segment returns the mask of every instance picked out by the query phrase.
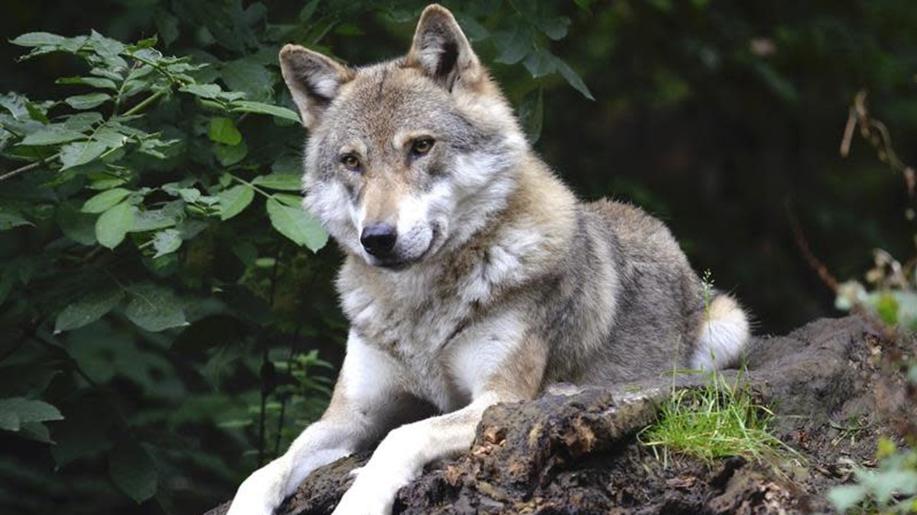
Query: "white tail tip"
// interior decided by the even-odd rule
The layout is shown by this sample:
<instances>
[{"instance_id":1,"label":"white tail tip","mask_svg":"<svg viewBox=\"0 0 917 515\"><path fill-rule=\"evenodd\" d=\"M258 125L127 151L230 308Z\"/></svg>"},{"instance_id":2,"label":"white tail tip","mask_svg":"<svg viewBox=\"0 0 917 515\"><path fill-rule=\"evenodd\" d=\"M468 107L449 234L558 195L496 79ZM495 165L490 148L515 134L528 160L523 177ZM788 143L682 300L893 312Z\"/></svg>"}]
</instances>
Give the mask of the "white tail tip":
<instances>
[{"instance_id":1,"label":"white tail tip","mask_svg":"<svg viewBox=\"0 0 917 515\"><path fill-rule=\"evenodd\" d=\"M725 368L737 363L739 357L750 337L750 327L747 316L735 300L726 294L718 294L707 307L701 327L696 350L691 361L692 368L708 371Z\"/></svg>"}]
</instances>

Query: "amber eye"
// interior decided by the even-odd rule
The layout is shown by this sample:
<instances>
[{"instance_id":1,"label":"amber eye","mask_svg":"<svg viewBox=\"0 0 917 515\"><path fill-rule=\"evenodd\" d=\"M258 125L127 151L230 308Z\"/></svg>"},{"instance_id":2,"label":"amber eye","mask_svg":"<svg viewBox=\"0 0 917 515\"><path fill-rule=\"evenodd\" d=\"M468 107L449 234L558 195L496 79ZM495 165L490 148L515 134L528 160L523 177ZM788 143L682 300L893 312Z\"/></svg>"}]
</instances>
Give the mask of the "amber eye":
<instances>
[{"instance_id":1,"label":"amber eye","mask_svg":"<svg viewBox=\"0 0 917 515\"><path fill-rule=\"evenodd\" d=\"M434 139L427 137L422 137L424 138L419 138L413 141L411 149L411 153L417 156L423 155L428 153L432 148L434 144Z\"/></svg>"},{"instance_id":2,"label":"amber eye","mask_svg":"<svg viewBox=\"0 0 917 515\"><path fill-rule=\"evenodd\" d=\"M358 157L353 154L345 154L340 158L340 162L344 165L344 167L352 171L360 171L360 161Z\"/></svg>"}]
</instances>

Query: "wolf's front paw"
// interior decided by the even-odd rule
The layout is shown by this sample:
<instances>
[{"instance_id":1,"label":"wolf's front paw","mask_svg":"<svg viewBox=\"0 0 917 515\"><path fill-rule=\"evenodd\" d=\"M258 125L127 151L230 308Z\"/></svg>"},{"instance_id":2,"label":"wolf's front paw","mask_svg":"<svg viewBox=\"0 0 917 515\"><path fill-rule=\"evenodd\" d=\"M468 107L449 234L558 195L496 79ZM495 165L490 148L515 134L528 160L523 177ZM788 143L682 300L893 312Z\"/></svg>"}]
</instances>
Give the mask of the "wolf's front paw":
<instances>
[{"instance_id":1,"label":"wolf's front paw","mask_svg":"<svg viewBox=\"0 0 917 515\"><path fill-rule=\"evenodd\" d=\"M275 507L279 505L283 498L282 486L283 482L282 470L277 467L275 462L256 471L241 484L226 515L273 515Z\"/></svg>"},{"instance_id":2,"label":"wolf's front paw","mask_svg":"<svg viewBox=\"0 0 917 515\"><path fill-rule=\"evenodd\" d=\"M273 515L274 511L273 507L266 504L255 499L248 499L244 498L240 495L237 495L233 500L231 505L226 515Z\"/></svg>"},{"instance_id":3,"label":"wolf's front paw","mask_svg":"<svg viewBox=\"0 0 917 515\"><path fill-rule=\"evenodd\" d=\"M375 473L371 467L363 467L352 472L358 474L354 483L345 493L335 509L332 515L390 515L397 491L412 480L411 474L394 472L390 470L385 473Z\"/></svg>"}]
</instances>

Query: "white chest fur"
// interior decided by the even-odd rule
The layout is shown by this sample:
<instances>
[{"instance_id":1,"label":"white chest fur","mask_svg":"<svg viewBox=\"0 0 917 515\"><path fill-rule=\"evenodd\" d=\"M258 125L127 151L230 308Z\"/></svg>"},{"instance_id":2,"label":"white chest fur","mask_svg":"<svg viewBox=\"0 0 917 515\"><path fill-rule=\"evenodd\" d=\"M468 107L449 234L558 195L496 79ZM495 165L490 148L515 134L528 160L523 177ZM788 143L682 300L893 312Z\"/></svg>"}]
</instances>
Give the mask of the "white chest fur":
<instances>
[{"instance_id":1,"label":"white chest fur","mask_svg":"<svg viewBox=\"0 0 917 515\"><path fill-rule=\"evenodd\" d=\"M445 413L465 405L485 389L490 375L515 348L524 329L519 305L493 304L495 271L473 268L459 280L452 282L443 280L443 271L432 268L385 275L392 280L357 283L347 276L349 271L346 266L341 278L342 305L351 322L352 329L369 345L388 354L398 362L409 389L416 395L430 401ZM490 261L490 266L503 265L500 261Z\"/></svg>"}]
</instances>

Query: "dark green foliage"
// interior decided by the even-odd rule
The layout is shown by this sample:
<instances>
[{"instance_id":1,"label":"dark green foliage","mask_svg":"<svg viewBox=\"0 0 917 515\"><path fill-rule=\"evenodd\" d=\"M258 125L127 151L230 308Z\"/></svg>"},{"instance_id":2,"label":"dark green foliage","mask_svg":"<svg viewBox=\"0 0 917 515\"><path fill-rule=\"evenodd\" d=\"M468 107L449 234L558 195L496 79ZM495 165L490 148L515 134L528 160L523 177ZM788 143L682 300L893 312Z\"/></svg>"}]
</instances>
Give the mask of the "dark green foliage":
<instances>
[{"instance_id":1,"label":"dark green foliage","mask_svg":"<svg viewBox=\"0 0 917 515\"><path fill-rule=\"evenodd\" d=\"M62 19L42 20L8 42L21 56L3 67L17 74L40 65L56 76L37 83L30 77L0 96L0 307L0 440L6 450L0 460L0 512L43 513L66 506L67 513L198 512L230 495L234 486L253 468L278 454L325 407L346 332L331 286L338 255L326 247L328 235L300 206L302 129L280 76L275 56L283 42L296 41L327 50L327 42L358 44L369 29L404 45L378 57L391 57L404 50L421 5L374 8L371 21L355 23L368 6L335 1L277 5L270 14L264 4L194 0L186 2L153 2L156 26L144 25L133 16L150 5L105 14L102 30L83 33ZM541 99L540 78L557 74L588 98L589 90L572 69L549 50L549 42L564 38L571 19L528 1L504 6L497 12L484 1L457 11L474 39L496 41L512 32L518 83ZM527 115L531 136L537 139L543 111L539 106ZM101 33L120 33L123 41ZM63 36L46 31L59 26Z\"/></svg>"},{"instance_id":2,"label":"dark green foliage","mask_svg":"<svg viewBox=\"0 0 917 515\"><path fill-rule=\"evenodd\" d=\"M226 499L244 475L282 450L324 408L347 330L337 307L332 282L340 257L316 222L299 208L300 160L304 134L275 64L278 49L294 41L358 65L403 54L424 2L177 0L65 2L11 0L3 5L0 80L0 513L196 513ZM611 196L634 201L669 222L698 269L712 268L720 289L736 290L768 331L785 329L829 310L833 299L799 257L785 214L789 204L810 236L812 248L841 279L860 274L876 246L903 257L912 254L912 226L900 215L912 201L867 145L855 141L848 161L837 155L848 107L857 91L868 88L875 116L888 124L903 162L917 162L908 142L916 135L917 12L908 0L817 2L624 1L477 1L448 4L515 106L532 142L584 198Z\"/></svg>"}]
</instances>

